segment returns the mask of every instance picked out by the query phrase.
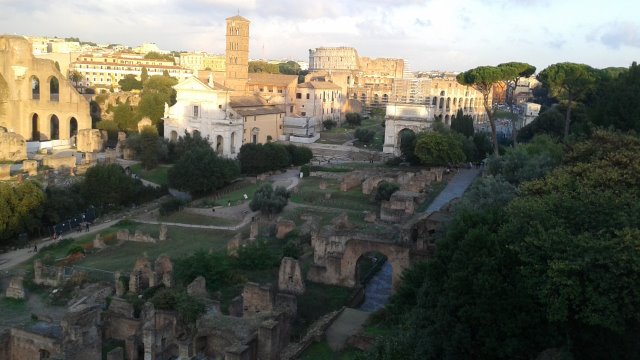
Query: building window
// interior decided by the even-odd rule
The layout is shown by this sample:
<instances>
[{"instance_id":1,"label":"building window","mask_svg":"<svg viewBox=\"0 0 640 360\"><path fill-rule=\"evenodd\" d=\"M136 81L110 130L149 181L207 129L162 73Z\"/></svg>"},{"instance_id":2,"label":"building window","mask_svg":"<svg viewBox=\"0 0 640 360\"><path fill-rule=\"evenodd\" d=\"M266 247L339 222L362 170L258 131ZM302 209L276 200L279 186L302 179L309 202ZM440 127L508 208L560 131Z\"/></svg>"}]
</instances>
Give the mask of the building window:
<instances>
[{"instance_id":1,"label":"building window","mask_svg":"<svg viewBox=\"0 0 640 360\"><path fill-rule=\"evenodd\" d=\"M301 93L296 93L296 99L301 99L302 97L301 98Z\"/></svg>"},{"instance_id":2,"label":"building window","mask_svg":"<svg viewBox=\"0 0 640 360\"><path fill-rule=\"evenodd\" d=\"M306 116L306 112L301 112L301 116Z\"/></svg>"},{"instance_id":3,"label":"building window","mask_svg":"<svg viewBox=\"0 0 640 360\"><path fill-rule=\"evenodd\" d=\"M310 94L307 93L306 95L306 99L310 99Z\"/></svg>"},{"instance_id":4,"label":"building window","mask_svg":"<svg viewBox=\"0 0 640 360\"><path fill-rule=\"evenodd\" d=\"M222 104L220 104L218 105L219 109L222 109Z\"/></svg>"},{"instance_id":5,"label":"building window","mask_svg":"<svg viewBox=\"0 0 640 360\"><path fill-rule=\"evenodd\" d=\"M194 117L198 117L199 115L199 106L195 105L197 106L193 106L193 115Z\"/></svg>"}]
</instances>

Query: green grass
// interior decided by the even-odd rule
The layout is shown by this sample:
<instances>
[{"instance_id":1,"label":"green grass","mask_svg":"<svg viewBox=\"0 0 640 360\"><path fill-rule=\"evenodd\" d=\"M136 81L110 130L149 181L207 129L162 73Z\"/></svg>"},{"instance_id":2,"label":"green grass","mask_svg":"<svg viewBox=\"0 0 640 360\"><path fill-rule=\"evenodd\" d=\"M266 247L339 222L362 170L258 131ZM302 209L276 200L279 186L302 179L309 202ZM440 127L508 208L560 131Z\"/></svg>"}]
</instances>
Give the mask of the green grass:
<instances>
[{"instance_id":1,"label":"green grass","mask_svg":"<svg viewBox=\"0 0 640 360\"><path fill-rule=\"evenodd\" d=\"M335 352L331 349L326 341L322 341L314 343L307 348L300 358L302 360L349 360L356 359L358 355L363 354L363 352L357 349L344 349L338 352Z\"/></svg>"},{"instance_id":2,"label":"green grass","mask_svg":"<svg viewBox=\"0 0 640 360\"><path fill-rule=\"evenodd\" d=\"M255 191L266 182L257 182L256 184L246 183L247 184L233 191L223 194L224 188L216 192L220 195L214 195L205 197L192 202L192 206L199 207L226 206L230 200L233 206L243 203L243 195L247 194L249 201L253 198Z\"/></svg>"},{"instance_id":3,"label":"green grass","mask_svg":"<svg viewBox=\"0 0 640 360\"><path fill-rule=\"evenodd\" d=\"M292 202L339 209L341 210L374 211L377 209L377 205L369 200L369 196L362 194L361 186L356 187L346 192L340 191L339 184L336 180L327 179L323 179L316 177L309 177L302 180L297 194L293 194L290 199ZM322 181L326 182L327 186L326 190L319 189L319 185ZM331 193L331 199L325 199L325 193Z\"/></svg>"},{"instance_id":4,"label":"green grass","mask_svg":"<svg viewBox=\"0 0 640 360\"><path fill-rule=\"evenodd\" d=\"M211 229L184 228L172 226L168 226L167 240L156 244L148 243L142 243L127 241L119 246L111 246L99 252L87 256L77 264L83 266L109 271L130 271L137 259L146 255L149 259L154 260L159 256L165 254L173 258L189 254L199 249L210 249L217 251L226 249L227 242L231 239L235 232ZM141 225L141 229L147 226L155 227L156 235L151 235L157 237L159 225Z\"/></svg>"},{"instance_id":5,"label":"green grass","mask_svg":"<svg viewBox=\"0 0 640 360\"><path fill-rule=\"evenodd\" d=\"M168 222L190 224L200 225L223 226L231 226L237 223L228 219L217 217L198 214L190 213L183 211L179 211L166 216L160 216L157 220L164 222Z\"/></svg>"},{"instance_id":6,"label":"green grass","mask_svg":"<svg viewBox=\"0 0 640 360\"><path fill-rule=\"evenodd\" d=\"M132 172L139 176L143 179L160 185L168 185L168 179L167 174L170 167L164 166L160 166L148 171L142 168L141 164L136 164L131 166Z\"/></svg>"}]
</instances>

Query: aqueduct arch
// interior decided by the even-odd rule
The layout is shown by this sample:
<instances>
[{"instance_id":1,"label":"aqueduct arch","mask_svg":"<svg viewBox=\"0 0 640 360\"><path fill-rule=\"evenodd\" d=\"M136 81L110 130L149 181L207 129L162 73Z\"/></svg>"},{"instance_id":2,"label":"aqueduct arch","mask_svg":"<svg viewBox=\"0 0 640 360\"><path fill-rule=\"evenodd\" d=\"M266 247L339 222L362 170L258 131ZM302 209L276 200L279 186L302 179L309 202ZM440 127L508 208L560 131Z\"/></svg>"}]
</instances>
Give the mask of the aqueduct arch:
<instances>
[{"instance_id":1,"label":"aqueduct arch","mask_svg":"<svg viewBox=\"0 0 640 360\"><path fill-rule=\"evenodd\" d=\"M352 239L346 244L345 251L340 264L340 268L344 286L352 287L357 285L356 272L357 263L361 256L373 252L378 252L383 254L387 257L387 261L392 267L392 284L394 287L398 285L403 271L409 267L411 263L410 258L410 248L393 244L356 239Z\"/></svg>"}]
</instances>

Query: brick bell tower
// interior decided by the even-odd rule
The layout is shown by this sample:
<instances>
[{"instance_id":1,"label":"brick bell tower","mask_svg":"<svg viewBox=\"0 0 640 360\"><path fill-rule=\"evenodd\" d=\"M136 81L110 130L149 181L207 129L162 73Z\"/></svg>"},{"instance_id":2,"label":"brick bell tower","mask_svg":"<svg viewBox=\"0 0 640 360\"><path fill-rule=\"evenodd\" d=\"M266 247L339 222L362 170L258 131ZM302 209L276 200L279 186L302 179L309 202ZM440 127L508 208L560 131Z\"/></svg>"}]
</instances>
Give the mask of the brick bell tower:
<instances>
[{"instance_id":1,"label":"brick bell tower","mask_svg":"<svg viewBox=\"0 0 640 360\"><path fill-rule=\"evenodd\" d=\"M241 16L237 15L226 19L226 46L225 59L226 73L225 86L233 89L235 93L244 93L246 84L248 79L249 43L249 31L250 21Z\"/></svg>"}]
</instances>

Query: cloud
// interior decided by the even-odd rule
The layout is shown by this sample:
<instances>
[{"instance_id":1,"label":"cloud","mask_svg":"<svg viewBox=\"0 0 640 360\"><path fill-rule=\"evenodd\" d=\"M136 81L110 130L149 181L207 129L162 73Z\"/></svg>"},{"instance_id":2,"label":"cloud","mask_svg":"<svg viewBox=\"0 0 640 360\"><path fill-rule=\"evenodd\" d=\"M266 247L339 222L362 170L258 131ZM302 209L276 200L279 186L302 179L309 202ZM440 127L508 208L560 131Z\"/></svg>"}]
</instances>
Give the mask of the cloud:
<instances>
[{"instance_id":1,"label":"cloud","mask_svg":"<svg viewBox=\"0 0 640 360\"><path fill-rule=\"evenodd\" d=\"M640 48L640 28L637 23L629 22L621 22L615 21L603 25L591 33L587 37L587 41L597 41L610 48L615 49L619 49L623 46L627 46Z\"/></svg>"},{"instance_id":2,"label":"cloud","mask_svg":"<svg viewBox=\"0 0 640 360\"><path fill-rule=\"evenodd\" d=\"M565 44L566 44L566 40L565 40L561 38L558 38L547 42L548 45L553 48L558 50L563 49Z\"/></svg>"}]
</instances>

